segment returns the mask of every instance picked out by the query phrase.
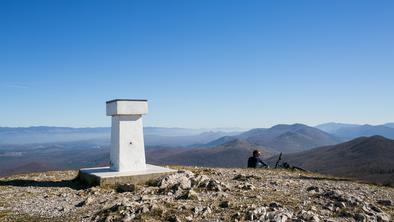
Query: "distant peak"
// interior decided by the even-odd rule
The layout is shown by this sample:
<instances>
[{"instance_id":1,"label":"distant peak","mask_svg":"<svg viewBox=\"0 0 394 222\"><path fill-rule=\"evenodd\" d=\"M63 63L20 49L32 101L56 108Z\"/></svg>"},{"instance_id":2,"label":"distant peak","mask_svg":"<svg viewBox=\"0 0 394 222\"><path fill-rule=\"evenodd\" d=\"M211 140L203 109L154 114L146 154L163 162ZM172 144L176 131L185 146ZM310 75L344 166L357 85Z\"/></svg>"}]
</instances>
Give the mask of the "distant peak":
<instances>
[{"instance_id":1,"label":"distant peak","mask_svg":"<svg viewBox=\"0 0 394 222\"><path fill-rule=\"evenodd\" d=\"M307 127L309 126L303 124L297 123L293 124L279 124L272 127L271 129L295 129Z\"/></svg>"},{"instance_id":2,"label":"distant peak","mask_svg":"<svg viewBox=\"0 0 394 222\"><path fill-rule=\"evenodd\" d=\"M372 142L373 143L381 141L393 141L385 137L378 135L373 135L375 136L366 137L368 136L359 137L347 142L348 143L352 143L356 142L359 143L363 143L368 142L368 143Z\"/></svg>"},{"instance_id":3,"label":"distant peak","mask_svg":"<svg viewBox=\"0 0 394 222\"><path fill-rule=\"evenodd\" d=\"M307 125L299 123L294 123L296 124L292 124L292 126L303 126L301 127L307 126Z\"/></svg>"},{"instance_id":4,"label":"distant peak","mask_svg":"<svg viewBox=\"0 0 394 222\"><path fill-rule=\"evenodd\" d=\"M378 135L373 135L375 136L367 137L368 140L390 140L382 136Z\"/></svg>"}]
</instances>

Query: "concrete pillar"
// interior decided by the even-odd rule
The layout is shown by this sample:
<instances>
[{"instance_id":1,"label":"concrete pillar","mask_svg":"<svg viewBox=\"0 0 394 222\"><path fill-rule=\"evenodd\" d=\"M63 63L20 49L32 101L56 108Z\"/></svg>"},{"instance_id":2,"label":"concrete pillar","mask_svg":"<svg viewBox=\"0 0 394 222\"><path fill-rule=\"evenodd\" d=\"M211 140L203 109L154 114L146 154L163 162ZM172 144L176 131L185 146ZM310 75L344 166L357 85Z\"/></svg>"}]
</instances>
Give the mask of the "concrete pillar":
<instances>
[{"instance_id":1,"label":"concrete pillar","mask_svg":"<svg viewBox=\"0 0 394 222\"><path fill-rule=\"evenodd\" d=\"M148 164L145 163L145 151L143 135L143 131L142 116L148 112L147 100L116 99L106 102L106 111L107 115L112 117L111 145L110 156L111 166L80 169L78 177L80 181L89 185L99 185L104 187L127 183L138 184L143 184L148 181L167 174L175 173L176 170Z\"/></svg>"},{"instance_id":2,"label":"concrete pillar","mask_svg":"<svg viewBox=\"0 0 394 222\"><path fill-rule=\"evenodd\" d=\"M147 100L116 99L117 100L106 101L106 108L107 116L112 116L111 142L110 159L110 168L115 171L120 172L135 171L144 170L146 167L145 156L145 152L143 132L142 115L148 112Z\"/></svg>"}]
</instances>

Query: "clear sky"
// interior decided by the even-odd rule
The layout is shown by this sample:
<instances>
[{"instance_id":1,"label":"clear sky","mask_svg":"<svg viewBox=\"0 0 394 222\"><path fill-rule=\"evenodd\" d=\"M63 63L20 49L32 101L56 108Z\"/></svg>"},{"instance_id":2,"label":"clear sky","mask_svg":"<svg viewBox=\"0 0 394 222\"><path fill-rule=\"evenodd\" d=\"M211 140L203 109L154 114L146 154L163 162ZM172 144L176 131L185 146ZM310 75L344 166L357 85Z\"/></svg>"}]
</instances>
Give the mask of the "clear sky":
<instances>
[{"instance_id":1,"label":"clear sky","mask_svg":"<svg viewBox=\"0 0 394 222\"><path fill-rule=\"evenodd\" d=\"M266 127L279 123L293 123L298 122L312 125L329 121L376 124L394 121L394 1L327 0L251 1L218 1L214 0L176 1L102 1L42 0L38 1L0 0L0 126L22 126L41 125L64 126L110 126L110 118L105 116L105 101L116 98L144 98L149 100L149 113L145 119L145 125L187 127Z\"/></svg>"}]
</instances>

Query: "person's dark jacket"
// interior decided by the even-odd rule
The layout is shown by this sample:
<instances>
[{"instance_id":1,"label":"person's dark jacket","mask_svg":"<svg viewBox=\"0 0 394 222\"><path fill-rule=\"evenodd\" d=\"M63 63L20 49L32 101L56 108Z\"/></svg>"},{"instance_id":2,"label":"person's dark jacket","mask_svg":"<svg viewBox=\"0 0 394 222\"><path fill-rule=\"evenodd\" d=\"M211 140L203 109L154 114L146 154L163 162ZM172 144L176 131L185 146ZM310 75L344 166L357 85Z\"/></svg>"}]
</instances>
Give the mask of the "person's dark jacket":
<instances>
[{"instance_id":1,"label":"person's dark jacket","mask_svg":"<svg viewBox=\"0 0 394 222\"><path fill-rule=\"evenodd\" d=\"M267 167L267 163L266 165L259 157L255 157L251 156L253 157L249 157L248 162L248 168L258 168Z\"/></svg>"}]
</instances>

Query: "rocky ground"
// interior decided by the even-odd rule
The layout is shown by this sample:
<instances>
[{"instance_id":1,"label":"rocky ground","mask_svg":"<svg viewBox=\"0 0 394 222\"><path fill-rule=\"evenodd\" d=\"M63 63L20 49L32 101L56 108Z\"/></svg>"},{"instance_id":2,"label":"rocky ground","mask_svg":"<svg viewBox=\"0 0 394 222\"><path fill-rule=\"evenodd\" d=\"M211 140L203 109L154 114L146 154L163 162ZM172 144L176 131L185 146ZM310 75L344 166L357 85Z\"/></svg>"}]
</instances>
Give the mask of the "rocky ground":
<instances>
[{"instance_id":1,"label":"rocky ground","mask_svg":"<svg viewBox=\"0 0 394 222\"><path fill-rule=\"evenodd\" d=\"M277 170L224 169L181 167L176 167L180 170L175 174L162 177L145 185L126 185L113 188L85 187L74 180L78 173L74 171L50 172L13 176L0 179L0 221L175 221L334 221L392 221L394 217L394 188L359 183L315 174L296 171Z\"/></svg>"}]
</instances>

